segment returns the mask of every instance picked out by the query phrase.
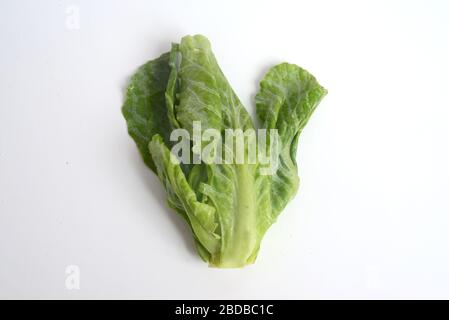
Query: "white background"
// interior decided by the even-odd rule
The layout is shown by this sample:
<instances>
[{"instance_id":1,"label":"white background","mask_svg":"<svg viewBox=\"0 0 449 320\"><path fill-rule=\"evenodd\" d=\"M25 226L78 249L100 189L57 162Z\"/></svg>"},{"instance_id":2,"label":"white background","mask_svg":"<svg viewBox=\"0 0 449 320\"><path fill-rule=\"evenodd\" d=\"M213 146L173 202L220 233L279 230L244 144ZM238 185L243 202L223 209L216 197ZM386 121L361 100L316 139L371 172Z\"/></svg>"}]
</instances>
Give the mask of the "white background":
<instances>
[{"instance_id":1,"label":"white background","mask_svg":"<svg viewBox=\"0 0 449 320\"><path fill-rule=\"evenodd\" d=\"M0 0L0 298L8 298L313 298L449 298L449 125L449 6L446 1L178 1L22 1ZM156 177L143 165L120 112L127 80L139 65L161 54L184 35L202 33L209 38L222 69L247 108L254 114L253 98L263 73L272 65L284 61L295 63L311 71L329 92L312 117L299 142L298 158L302 183L298 194L266 235L256 264L241 270L209 269L194 252L191 236L184 222L165 206L164 194ZM81 269L80 290L66 290L66 265L77 265ZM73 23L73 5L79 12L79 30Z\"/></svg>"}]
</instances>

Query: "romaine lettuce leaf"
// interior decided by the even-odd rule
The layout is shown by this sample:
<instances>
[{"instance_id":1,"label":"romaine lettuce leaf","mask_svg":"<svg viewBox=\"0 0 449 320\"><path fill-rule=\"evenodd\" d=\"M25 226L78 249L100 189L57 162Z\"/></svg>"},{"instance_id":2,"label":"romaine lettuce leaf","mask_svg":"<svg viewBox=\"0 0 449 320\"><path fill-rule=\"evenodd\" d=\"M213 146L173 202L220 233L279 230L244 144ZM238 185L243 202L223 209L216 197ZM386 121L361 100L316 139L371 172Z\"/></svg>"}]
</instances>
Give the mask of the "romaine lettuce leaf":
<instances>
[{"instance_id":1,"label":"romaine lettuce leaf","mask_svg":"<svg viewBox=\"0 0 449 320\"><path fill-rule=\"evenodd\" d=\"M297 173L296 154L298 139L300 134L316 107L327 92L316 80L312 75L305 70L293 64L283 63L271 68L260 83L260 91L256 96L256 111L265 129L278 129L282 147L279 160L279 167L271 180L271 203L274 211L277 215L295 194L298 188L299 180Z\"/></svg>"},{"instance_id":2,"label":"romaine lettuce leaf","mask_svg":"<svg viewBox=\"0 0 449 320\"><path fill-rule=\"evenodd\" d=\"M221 137L226 137L228 129L256 129L251 118L226 79L213 54L209 42L203 35L185 36L179 44L173 44L171 51L141 67L131 79L122 111L127 123L129 133L134 140L145 162L159 177L166 191L168 205L181 215L191 228L199 255L211 266L224 268L231 267L242 267L255 261L264 234L297 191L299 181L295 157L299 135L319 102L326 92L308 72L294 65L284 63L272 68L262 80L260 92L256 96L257 113L263 124L262 129L275 129L279 134L279 152L276 159L279 164L271 175L264 174L262 162L250 160L249 156L239 160L234 152L237 146L229 147L220 141L213 144L217 155L233 161L220 163L209 162L204 159L198 163L180 163L171 151L175 142L169 139L174 129L185 129L190 137L194 136L194 123L201 123L201 130L216 129ZM191 156L199 156L193 138L189 145ZM243 139L243 151L248 152L250 148L250 139ZM267 138L265 148L269 149L271 140Z\"/></svg>"}]
</instances>

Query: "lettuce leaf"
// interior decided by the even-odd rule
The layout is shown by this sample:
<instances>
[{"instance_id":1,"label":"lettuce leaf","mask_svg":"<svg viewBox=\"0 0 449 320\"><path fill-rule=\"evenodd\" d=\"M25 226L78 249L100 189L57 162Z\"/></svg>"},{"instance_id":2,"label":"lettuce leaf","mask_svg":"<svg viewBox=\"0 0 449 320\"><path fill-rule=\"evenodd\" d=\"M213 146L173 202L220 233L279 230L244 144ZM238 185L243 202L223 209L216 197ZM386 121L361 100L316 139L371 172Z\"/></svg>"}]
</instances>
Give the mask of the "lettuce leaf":
<instances>
[{"instance_id":1,"label":"lettuce leaf","mask_svg":"<svg viewBox=\"0 0 449 320\"><path fill-rule=\"evenodd\" d=\"M168 205L184 218L191 228L199 255L211 266L223 268L242 267L255 261L263 237L266 231L275 221L281 211L297 192L299 181L295 159L299 135L316 107L327 92L308 72L295 65L284 63L273 67L265 76L260 85L260 91L256 96L257 114L263 124L262 129L276 129L279 135L279 152L276 159L279 165L271 175L263 173L263 164L258 161L250 161L249 156L239 162L233 151L223 144L218 152L223 158L229 156L233 162L213 163L203 160L198 163L179 163L171 150L175 142L169 139L174 129L185 129L190 137L194 136L194 122L201 123L201 130L215 129L225 138L228 129L256 129L251 118L223 74L212 52L209 41L203 35L185 36L179 44L173 44L170 51L140 67L130 81L122 111L127 123L129 133L134 140L147 166L157 174L166 192ZM191 157L198 156L193 139L190 144ZM249 140L245 139L242 147L246 153L249 149ZM269 150L271 139L266 139L265 148Z\"/></svg>"},{"instance_id":2,"label":"lettuce leaf","mask_svg":"<svg viewBox=\"0 0 449 320\"><path fill-rule=\"evenodd\" d=\"M270 69L260 84L260 91L256 96L256 111L265 128L278 130L283 148L280 153L279 167L271 180L271 203L274 211L277 215L296 193L299 185L299 178L297 174L296 153L299 136L316 107L327 92L316 80L312 75L305 70L293 64L283 63Z\"/></svg>"}]
</instances>

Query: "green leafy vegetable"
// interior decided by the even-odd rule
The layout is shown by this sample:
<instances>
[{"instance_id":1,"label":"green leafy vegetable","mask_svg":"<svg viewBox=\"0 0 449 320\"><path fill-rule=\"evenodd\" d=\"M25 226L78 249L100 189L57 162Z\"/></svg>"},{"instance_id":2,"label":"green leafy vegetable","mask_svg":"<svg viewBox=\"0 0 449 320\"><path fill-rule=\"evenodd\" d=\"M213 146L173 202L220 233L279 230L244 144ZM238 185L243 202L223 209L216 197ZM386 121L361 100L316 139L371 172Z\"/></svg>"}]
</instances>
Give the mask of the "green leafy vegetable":
<instances>
[{"instance_id":1,"label":"green leafy vegetable","mask_svg":"<svg viewBox=\"0 0 449 320\"><path fill-rule=\"evenodd\" d=\"M266 166L258 159L252 162L249 155L251 148L251 138L244 139L242 147L246 156L238 160L237 144L230 147L223 143L230 129L246 132L255 128L252 120L223 74L211 50L210 43L203 35L185 36L179 44L173 44L170 51L140 67L130 82L122 111L127 123L129 133L134 140L147 166L157 174L166 191L168 205L184 218L191 228L199 255L212 266L224 268L229 267L241 267L255 262L261 241L267 229L275 222L278 215L297 192L299 181L295 158L299 135L316 107L327 91L306 71L295 65L283 63L272 68L260 83L260 91L256 96L257 114L262 123L262 129L277 130L279 141L276 149L271 149L274 139L270 136L258 146L257 155L262 149L269 150L268 155L275 157L277 165L271 174L265 174ZM232 160L219 163L203 160L185 164L176 159L172 149L177 144L169 138L174 129L185 129L189 138L189 159L195 159L202 153L197 149L209 144L203 140L195 142L195 123L200 123L202 134L207 129L215 129L223 140L210 142L215 156Z\"/></svg>"}]
</instances>

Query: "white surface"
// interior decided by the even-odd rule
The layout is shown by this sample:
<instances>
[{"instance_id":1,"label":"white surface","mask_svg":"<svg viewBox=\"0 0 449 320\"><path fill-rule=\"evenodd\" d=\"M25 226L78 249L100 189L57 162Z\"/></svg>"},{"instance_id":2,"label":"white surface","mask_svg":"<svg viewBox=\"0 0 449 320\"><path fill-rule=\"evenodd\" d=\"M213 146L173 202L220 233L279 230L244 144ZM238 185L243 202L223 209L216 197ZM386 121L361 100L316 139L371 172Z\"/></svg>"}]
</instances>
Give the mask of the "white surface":
<instances>
[{"instance_id":1,"label":"white surface","mask_svg":"<svg viewBox=\"0 0 449 320\"><path fill-rule=\"evenodd\" d=\"M449 154L448 149L449 121L449 4L444 1L268 1L59 1L14 1L0 0L0 298L384 298L449 298ZM302 182L299 193L265 237L256 265L240 270L210 270L194 253L190 234L183 222L165 206L163 191L155 176L143 166L133 141L128 137L120 109L127 79L139 65L169 49L170 43L195 32L208 36L221 67L246 106L253 112L253 97L263 74L271 64L286 61L308 68L329 91L301 136L298 157ZM66 265L77 265L80 269L80 290L66 290ZM73 29L70 4L79 9L80 29Z\"/></svg>"}]
</instances>

